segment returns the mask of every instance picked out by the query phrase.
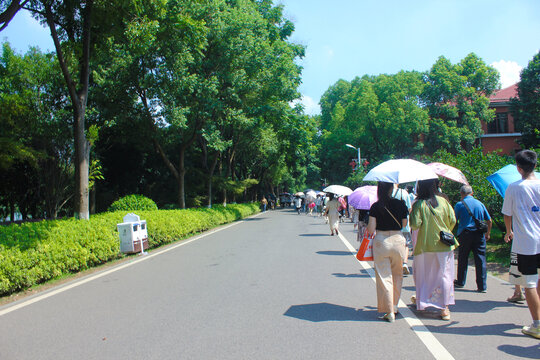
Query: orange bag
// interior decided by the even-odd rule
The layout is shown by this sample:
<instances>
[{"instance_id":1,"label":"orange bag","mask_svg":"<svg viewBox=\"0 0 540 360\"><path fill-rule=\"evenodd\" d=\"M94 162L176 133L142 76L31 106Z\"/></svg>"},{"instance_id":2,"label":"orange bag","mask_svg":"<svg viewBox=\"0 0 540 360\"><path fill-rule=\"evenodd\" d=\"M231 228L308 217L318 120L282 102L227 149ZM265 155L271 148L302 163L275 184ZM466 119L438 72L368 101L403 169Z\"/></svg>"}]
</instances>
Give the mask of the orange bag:
<instances>
[{"instance_id":1,"label":"orange bag","mask_svg":"<svg viewBox=\"0 0 540 360\"><path fill-rule=\"evenodd\" d=\"M373 261L373 251L372 253L373 238L369 236L367 230L364 233L362 242L361 242L359 250L356 256L356 258L360 261Z\"/></svg>"}]
</instances>

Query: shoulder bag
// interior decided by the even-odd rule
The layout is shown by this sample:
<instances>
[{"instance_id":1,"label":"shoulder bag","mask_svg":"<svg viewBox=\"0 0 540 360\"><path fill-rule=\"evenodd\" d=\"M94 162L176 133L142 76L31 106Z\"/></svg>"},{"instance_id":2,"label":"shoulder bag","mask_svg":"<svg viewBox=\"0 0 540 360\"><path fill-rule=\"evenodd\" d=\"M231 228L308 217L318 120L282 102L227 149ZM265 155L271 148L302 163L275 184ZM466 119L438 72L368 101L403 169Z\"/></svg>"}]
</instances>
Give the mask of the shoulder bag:
<instances>
[{"instance_id":1,"label":"shoulder bag","mask_svg":"<svg viewBox=\"0 0 540 360\"><path fill-rule=\"evenodd\" d=\"M440 242L448 246L452 246L456 245L456 241L454 236L452 232L448 231L441 230L439 236L440 234ZM437 216L434 211L434 210L431 205L427 200L426 202L430 210L434 217L436 223L440 226L440 225L437 220ZM446 225L441 227L446 228Z\"/></svg>"},{"instance_id":2,"label":"shoulder bag","mask_svg":"<svg viewBox=\"0 0 540 360\"><path fill-rule=\"evenodd\" d=\"M402 228L402 224L399 223L399 222L394 216L386 207L386 206L384 207L385 209L391 216L398 225L401 229Z\"/></svg>"},{"instance_id":3,"label":"shoulder bag","mask_svg":"<svg viewBox=\"0 0 540 360\"><path fill-rule=\"evenodd\" d=\"M462 203L465 207L469 214L473 219L475 224L476 229L483 234L487 232L488 228L488 225L486 221L477 219L473 214L464 200L462 200Z\"/></svg>"}]
</instances>

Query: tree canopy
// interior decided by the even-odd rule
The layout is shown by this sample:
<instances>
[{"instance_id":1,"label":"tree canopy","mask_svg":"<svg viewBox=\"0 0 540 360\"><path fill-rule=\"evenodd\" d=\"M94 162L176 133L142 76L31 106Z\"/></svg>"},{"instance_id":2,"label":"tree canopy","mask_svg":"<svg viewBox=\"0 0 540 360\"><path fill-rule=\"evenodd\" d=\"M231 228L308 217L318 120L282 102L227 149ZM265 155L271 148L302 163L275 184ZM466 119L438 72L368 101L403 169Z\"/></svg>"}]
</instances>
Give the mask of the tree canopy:
<instances>
[{"instance_id":1,"label":"tree canopy","mask_svg":"<svg viewBox=\"0 0 540 360\"><path fill-rule=\"evenodd\" d=\"M516 121L516 129L522 133L521 142L524 147L539 147L540 141L540 51L533 58L521 72L521 80L518 85L518 98L513 99L512 108Z\"/></svg>"}]
</instances>

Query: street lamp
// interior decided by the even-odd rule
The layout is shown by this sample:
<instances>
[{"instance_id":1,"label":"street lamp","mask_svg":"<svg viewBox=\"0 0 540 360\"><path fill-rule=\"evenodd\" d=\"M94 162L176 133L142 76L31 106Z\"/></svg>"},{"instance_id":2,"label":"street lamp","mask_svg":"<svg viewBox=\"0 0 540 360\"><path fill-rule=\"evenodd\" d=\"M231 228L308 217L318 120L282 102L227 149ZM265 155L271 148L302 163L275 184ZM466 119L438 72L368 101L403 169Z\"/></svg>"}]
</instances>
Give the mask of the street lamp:
<instances>
[{"instance_id":1,"label":"street lamp","mask_svg":"<svg viewBox=\"0 0 540 360\"><path fill-rule=\"evenodd\" d=\"M350 144L345 144L345 146L346 146L353 149L357 150L358 154L358 169L360 169L361 163L361 152L360 147L356 148L356 147Z\"/></svg>"}]
</instances>

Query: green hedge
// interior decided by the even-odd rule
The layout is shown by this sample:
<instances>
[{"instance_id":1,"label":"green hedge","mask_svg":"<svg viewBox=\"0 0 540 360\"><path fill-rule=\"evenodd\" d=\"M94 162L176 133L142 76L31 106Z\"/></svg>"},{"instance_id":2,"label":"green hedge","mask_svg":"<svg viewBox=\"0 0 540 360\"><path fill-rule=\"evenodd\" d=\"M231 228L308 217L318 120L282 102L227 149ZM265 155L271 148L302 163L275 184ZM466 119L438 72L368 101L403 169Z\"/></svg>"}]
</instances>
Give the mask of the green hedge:
<instances>
[{"instance_id":1,"label":"green hedge","mask_svg":"<svg viewBox=\"0 0 540 360\"><path fill-rule=\"evenodd\" d=\"M107 210L111 212L118 211L131 211L154 210L158 210L158 208L154 201L142 195L129 195L115 201Z\"/></svg>"},{"instance_id":2,"label":"green hedge","mask_svg":"<svg viewBox=\"0 0 540 360\"><path fill-rule=\"evenodd\" d=\"M77 272L125 256L119 252L119 238L116 225L121 222L126 211L116 211L92 216L88 221L71 219L67 220L44 221L37 223L16 224L0 227L0 295L7 295L60 276L65 274ZM139 216L147 221L150 248L155 248L226 223L234 221L259 212L258 203L250 204L233 204L226 207L216 206L210 209L204 208L181 210L157 210L136 212Z\"/></svg>"}]
</instances>

